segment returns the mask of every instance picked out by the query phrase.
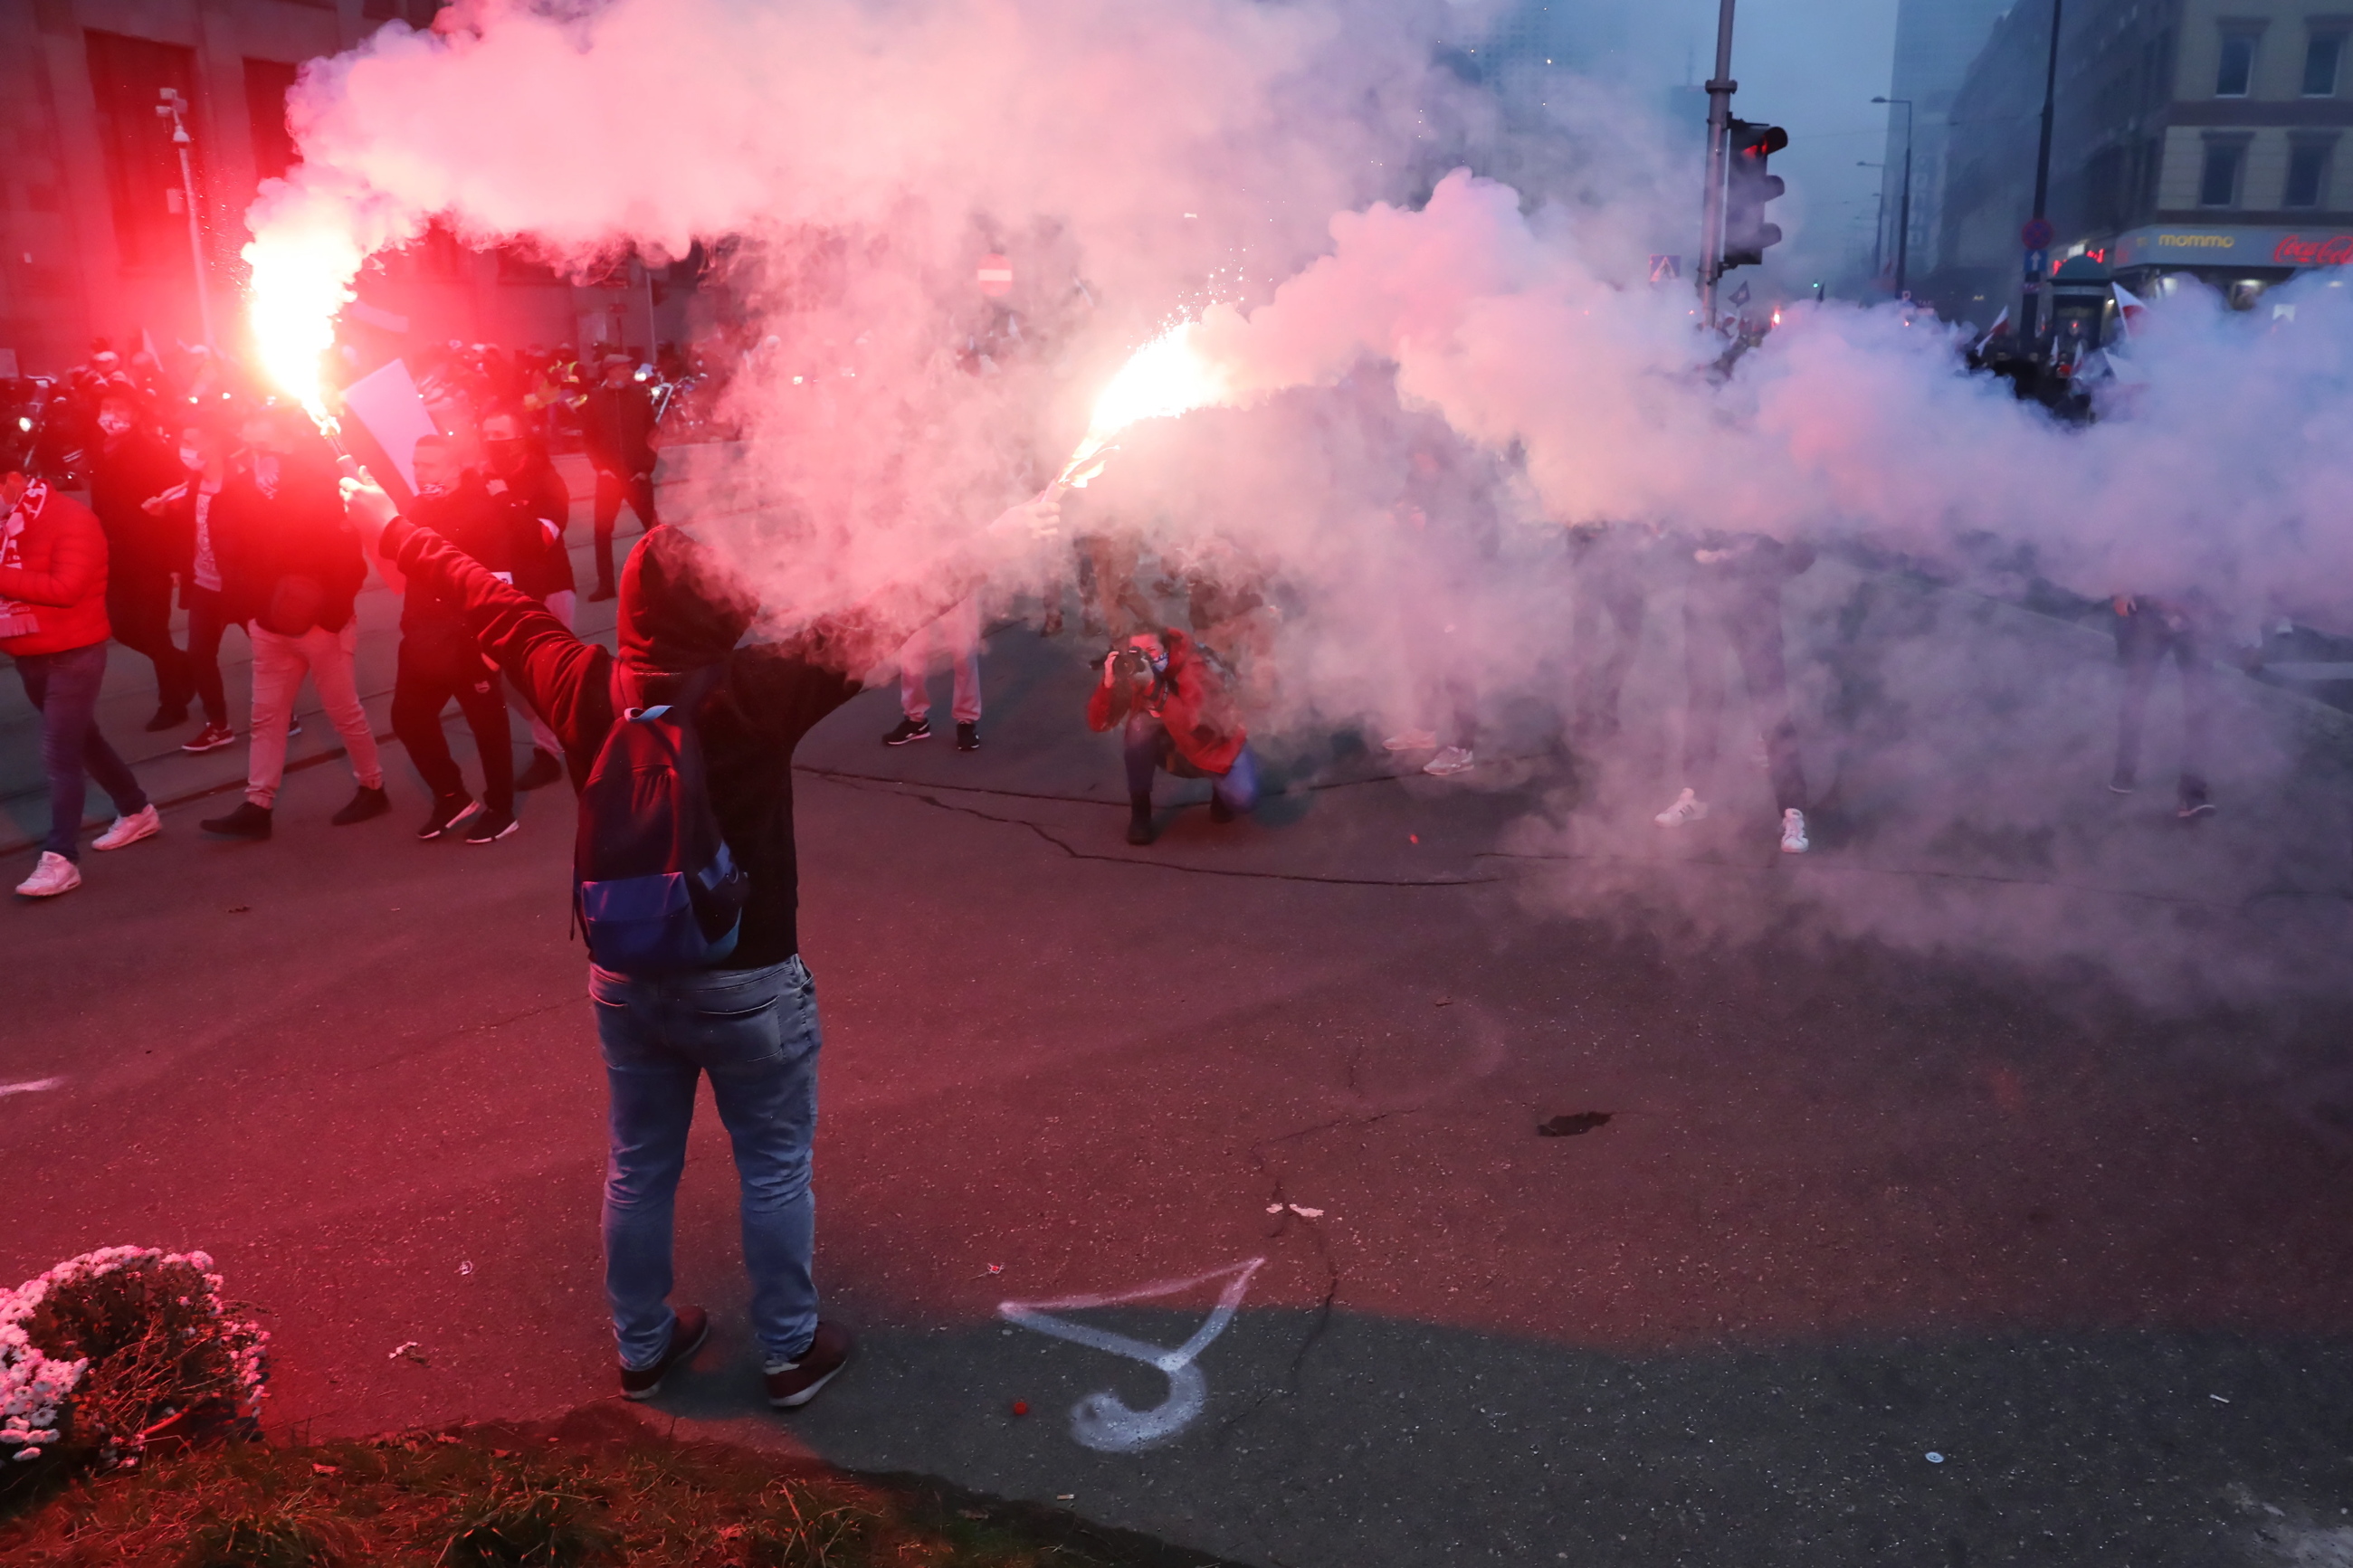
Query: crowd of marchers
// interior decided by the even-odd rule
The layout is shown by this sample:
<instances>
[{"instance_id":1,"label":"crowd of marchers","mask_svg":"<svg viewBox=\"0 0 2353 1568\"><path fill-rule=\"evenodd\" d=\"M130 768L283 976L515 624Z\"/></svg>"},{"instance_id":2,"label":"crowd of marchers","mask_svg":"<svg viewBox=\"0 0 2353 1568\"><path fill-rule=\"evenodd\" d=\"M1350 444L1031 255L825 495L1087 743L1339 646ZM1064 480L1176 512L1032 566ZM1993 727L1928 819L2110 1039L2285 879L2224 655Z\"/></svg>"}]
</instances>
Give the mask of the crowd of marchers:
<instances>
[{"instance_id":1,"label":"crowd of marchers","mask_svg":"<svg viewBox=\"0 0 2353 1568\"><path fill-rule=\"evenodd\" d=\"M352 826L393 809L355 675L355 599L371 569L346 515L337 458L301 408L243 390L237 377L203 354L169 387L151 355L126 364L101 348L7 444L0 508L0 637L40 715L51 826L19 894L47 897L79 887L81 817L94 780L118 813L90 847L116 850L156 833L160 818L94 717L109 639L152 663L158 698L147 731L192 729L185 752L248 748L244 800L199 826L224 838L269 838L304 679L342 741L356 789L329 821ZM576 441L594 473L592 602L617 595L614 533L622 509L654 530L659 371L619 351L598 353L589 385L574 362L456 344L428 359L423 381L447 437L427 437L408 455L416 483L410 514L572 627L580 596L567 536L572 498L551 452ZM1157 837L1154 781L1162 772L1211 783L1210 816L1224 822L1257 805L1259 772L1244 714L1270 707L1280 574L1225 541L1165 558L1152 592L1139 584L1144 540L1100 520L1069 555L1086 633L1111 641L1085 715L1092 729L1121 731L1134 845ZM1784 584L1810 567L1810 549L1758 535L1690 534L1620 524L1570 530L1572 630L1579 652L1569 737L1587 750L1609 746L1617 730L1618 695L1652 600L1679 589L1686 671L1681 787L1655 820L1671 830L1706 817L1725 785L1717 755L1729 664L1738 664L1759 733L1785 853L1808 852L1808 790L1788 704L1780 606ZM379 561L377 574L403 597L390 724L431 801L417 836L492 845L517 830L516 796L565 777L559 735L467 627L456 603ZM2112 607L2126 679L2112 790L2135 789L2146 703L2164 659L2180 666L2186 718L2179 811L2187 819L2213 810L2202 769L2214 630L2199 605L2120 595ZM1395 509L1397 534L1434 584L1461 585L1495 568L1496 522L1487 489L1442 447L1416 447ZM1401 630L1424 677L1410 701L1431 722L1390 734L1386 745L1443 778L1475 769L1480 691L1436 611ZM980 749L980 599L969 595L911 633L896 652L902 715L882 743L898 748L931 739L928 675L934 662L952 665L955 747ZM223 640L234 631L248 640L252 673L250 707L232 715L221 672ZM441 728L453 702L472 733L481 782L470 790ZM1060 589L1047 595L1041 632L1061 630ZM1172 592L1186 604L1181 627L1158 612ZM513 762L516 721L532 742L523 767Z\"/></svg>"},{"instance_id":2,"label":"crowd of marchers","mask_svg":"<svg viewBox=\"0 0 2353 1568\"><path fill-rule=\"evenodd\" d=\"M203 829L241 839L271 835L296 694L308 679L343 743L354 793L328 820L350 827L389 812L383 762L356 689L354 600L372 570L402 596L391 726L431 797L417 836L493 846L515 830L514 792L569 779L576 800L571 908L592 962L587 982L611 1099L602 1223L606 1290L623 1396L649 1399L705 1345L711 1313L672 1300L674 1204L700 1079L708 1073L738 1168L752 1335L770 1405L805 1405L850 1362L855 1334L818 1311L810 1179L821 1027L799 937L791 771L799 740L895 661L902 711L884 744L928 739L927 668L942 654L955 666L957 745L979 747L978 603L1060 532L1052 492L1015 507L862 602L798 626L754 635L757 598L722 558L654 514L653 411L628 359L617 359L583 400L584 441L601 491L635 508L646 532L617 565L601 550L595 595L617 598L616 650L579 637L565 527L572 501L550 456L544 414L492 388L408 453L414 497L397 503L293 405L216 386L158 397L130 377L100 377L91 394L87 505L36 458L30 431L0 432L0 639L39 715L51 827L21 895L48 897L76 888L86 789L94 779L117 813L90 847L121 850L159 831L157 809L94 722L111 640L153 662L158 698L150 730L195 726L190 750L248 745L245 799ZM1109 643L1084 711L1092 729L1121 731L1134 844L1155 837L1154 784L1162 772L1208 779L1215 817L1251 811L1261 787L1245 715L1267 705L1280 576L1231 545L1162 561L1166 582L1139 584L1142 541L1097 519L1070 556L1087 629ZM1680 597L1688 686L1681 790L1656 820L1670 830L1701 818L1725 783L1716 751L1729 665L1741 666L1790 854L1807 851L1806 790L1785 689L1781 595L1811 553L1761 535L1687 534L1632 525L1569 531L1578 673L1571 734L1606 746L1642 624L1663 587ZM2119 598L2115 616L2127 677L2114 788L2132 788L2147 687L2168 656L2190 685L2181 815L2212 809L2196 765L2206 698L2207 646L2197 607ZM1477 672L1440 610L1398 629L1421 673L1411 704L1432 722L1388 740L1441 778L1477 768ZM1432 584L1493 570L1494 521L1442 453L1417 454L1392 521ZM233 627L250 641L254 689L242 738L224 701L219 647ZM441 718L453 700L473 731L482 777L477 796L448 751ZM510 700L533 737L529 766L514 772ZM1167 625L1155 605L1181 589L1188 626ZM174 591L186 612L185 643L172 636ZM1039 630L1060 631L1058 586Z\"/></svg>"},{"instance_id":3,"label":"crowd of marchers","mask_svg":"<svg viewBox=\"0 0 2353 1568\"><path fill-rule=\"evenodd\" d=\"M175 375L145 352L126 362L103 345L0 435L0 639L38 713L51 820L37 863L16 891L51 897L79 886L80 826L92 780L112 801L118 818L90 847L113 851L154 835L161 821L131 769L96 724L110 640L152 664L157 698L147 732L187 731L185 752L248 748L245 797L232 811L199 824L207 834L251 840L269 837L299 694L307 678L343 743L357 788L330 821L348 827L390 812L379 749L357 689L355 601L370 569L346 513L337 454L301 407L255 392L235 366L194 350ZM659 406L649 367L617 350L598 356L594 383L562 399L480 347L438 357L424 381L438 416L465 422L466 451L438 437L416 445L414 510L570 624L578 593L566 536L572 500L550 453L567 430L585 451L595 477L596 600L616 596L613 532L624 505L646 530L658 525L652 484ZM515 795L563 777L554 731L518 702L533 743L527 766L514 769L505 684L446 600L428 589L404 594L391 726L433 798L420 837L461 834L470 844L493 844L516 829ZM440 724L453 700L473 731L484 774L479 795L466 788ZM221 672L223 640L234 632L248 640L252 679L249 708L232 714Z\"/></svg>"}]
</instances>

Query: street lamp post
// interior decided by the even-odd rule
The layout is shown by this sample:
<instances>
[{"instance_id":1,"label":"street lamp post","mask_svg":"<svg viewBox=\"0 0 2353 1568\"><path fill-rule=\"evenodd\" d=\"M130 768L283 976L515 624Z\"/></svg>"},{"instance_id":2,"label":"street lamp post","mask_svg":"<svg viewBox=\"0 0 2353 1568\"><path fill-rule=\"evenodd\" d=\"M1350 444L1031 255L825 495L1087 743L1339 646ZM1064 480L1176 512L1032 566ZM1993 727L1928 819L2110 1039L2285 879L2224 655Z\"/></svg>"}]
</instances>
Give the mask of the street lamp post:
<instances>
[{"instance_id":1,"label":"street lamp post","mask_svg":"<svg viewBox=\"0 0 2353 1568\"><path fill-rule=\"evenodd\" d=\"M1883 181L1877 194L1874 219L1874 237L1872 268L1872 284L1875 288L1883 265L1883 247L1884 225L1884 163L1858 161L1856 166L1879 169L1883 172Z\"/></svg>"},{"instance_id":2,"label":"street lamp post","mask_svg":"<svg viewBox=\"0 0 2353 1568\"><path fill-rule=\"evenodd\" d=\"M174 88L161 89L156 115L172 122L172 140L177 152L182 177L183 198L187 218L197 305L203 339L208 348L216 348L210 301L202 233L190 154L191 137L185 123L188 102Z\"/></svg>"},{"instance_id":3,"label":"street lamp post","mask_svg":"<svg viewBox=\"0 0 2353 1568\"><path fill-rule=\"evenodd\" d=\"M2050 168L2053 138L2056 67L2059 54L2063 0L2053 0L2046 73L2046 91L2042 110L2032 216L2039 224L2046 220ZM2032 288L2026 290L2021 304L2021 342L2031 347L2041 330L2042 307L2050 285L2047 268L2036 279Z\"/></svg>"},{"instance_id":4,"label":"street lamp post","mask_svg":"<svg viewBox=\"0 0 2353 1568\"><path fill-rule=\"evenodd\" d=\"M1914 142L1914 102L1908 99L1876 96L1872 101L1878 104L1900 104L1906 109L1906 139L1904 161L1904 173L1900 196L1895 289L1899 299L1907 295L1908 254Z\"/></svg>"}]
</instances>

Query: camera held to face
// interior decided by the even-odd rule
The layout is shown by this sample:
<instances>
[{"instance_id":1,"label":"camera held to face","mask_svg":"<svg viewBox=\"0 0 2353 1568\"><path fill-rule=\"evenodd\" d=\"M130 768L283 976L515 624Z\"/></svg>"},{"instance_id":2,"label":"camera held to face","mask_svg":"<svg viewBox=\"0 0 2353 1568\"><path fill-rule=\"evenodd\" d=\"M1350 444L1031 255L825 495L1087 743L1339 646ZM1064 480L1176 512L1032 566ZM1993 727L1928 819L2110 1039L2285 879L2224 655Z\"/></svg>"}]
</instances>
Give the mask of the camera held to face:
<instances>
[{"instance_id":1,"label":"camera held to face","mask_svg":"<svg viewBox=\"0 0 2353 1568\"><path fill-rule=\"evenodd\" d=\"M1148 655L1142 649L1129 645L1113 649L1113 668L1119 677L1137 687L1148 686L1155 680L1156 673Z\"/></svg>"}]
</instances>

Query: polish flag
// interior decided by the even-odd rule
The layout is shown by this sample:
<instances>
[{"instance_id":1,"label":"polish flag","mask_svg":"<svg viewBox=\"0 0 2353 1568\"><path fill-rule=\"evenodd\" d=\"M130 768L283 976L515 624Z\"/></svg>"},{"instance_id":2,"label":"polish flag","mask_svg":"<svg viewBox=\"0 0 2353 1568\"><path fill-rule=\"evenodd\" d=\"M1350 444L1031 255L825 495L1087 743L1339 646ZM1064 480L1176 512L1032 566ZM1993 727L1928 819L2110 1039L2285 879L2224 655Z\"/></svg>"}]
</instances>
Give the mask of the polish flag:
<instances>
[{"instance_id":1,"label":"polish flag","mask_svg":"<svg viewBox=\"0 0 2353 1568\"><path fill-rule=\"evenodd\" d=\"M1975 351L1982 352L1992 340L2009 330L2010 322L2010 308L2005 304L1992 324L1975 344Z\"/></svg>"},{"instance_id":2,"label":"polish flag","mask_svg":"<svg viewBox=\"0 0 2353 1568\"><path fill-rule=\"evenodd\" d=\"M2132 332L2147 309L2145 302L2119 284L2112 284L2112 289L2122 318L2125 330L2127 335Z\"/></svg>"}]
</instances>

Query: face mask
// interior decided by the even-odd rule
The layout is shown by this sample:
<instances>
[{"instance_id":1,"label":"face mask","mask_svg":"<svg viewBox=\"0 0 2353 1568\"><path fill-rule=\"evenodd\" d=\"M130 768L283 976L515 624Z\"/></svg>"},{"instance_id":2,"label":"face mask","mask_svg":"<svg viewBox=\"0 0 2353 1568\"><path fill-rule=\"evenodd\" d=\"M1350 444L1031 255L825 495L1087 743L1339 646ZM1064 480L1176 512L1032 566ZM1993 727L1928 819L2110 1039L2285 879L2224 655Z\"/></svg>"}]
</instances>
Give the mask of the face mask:
<instances>
[{"instance_id":1,"label":"face mask","mask_svg":"<svg viewBox=\"0 0 2353 1568\"><path fill-rule=\"evenodd\" d=\"M117 416L101 416L99 422L100 429L109 436L119 436L128 432L132 427L132 421Z\"/></svg>"},{"instance_id":2,"label":"face mask","mask_svg":"<svg viewBox=\"0 0 2353 1568\"><path fill-rule=\"evenodd\" d=\"M1165 651L1156 655L1146 652L1146 659L1155 675L1165 675L1168 665L1168 658Z\"/></svg>"},{"instance_id":3,"label":"face mask","mask_svg":"<svg viewBox=\"0 0 2353 1568\"><path fill-rule=\"evenodd\" d=\"M522 462L522 446L519 440L489 440L482 445L487 458L492 468L502 473L511 473L520 468Z\"/></svg>"}]
</instances>

